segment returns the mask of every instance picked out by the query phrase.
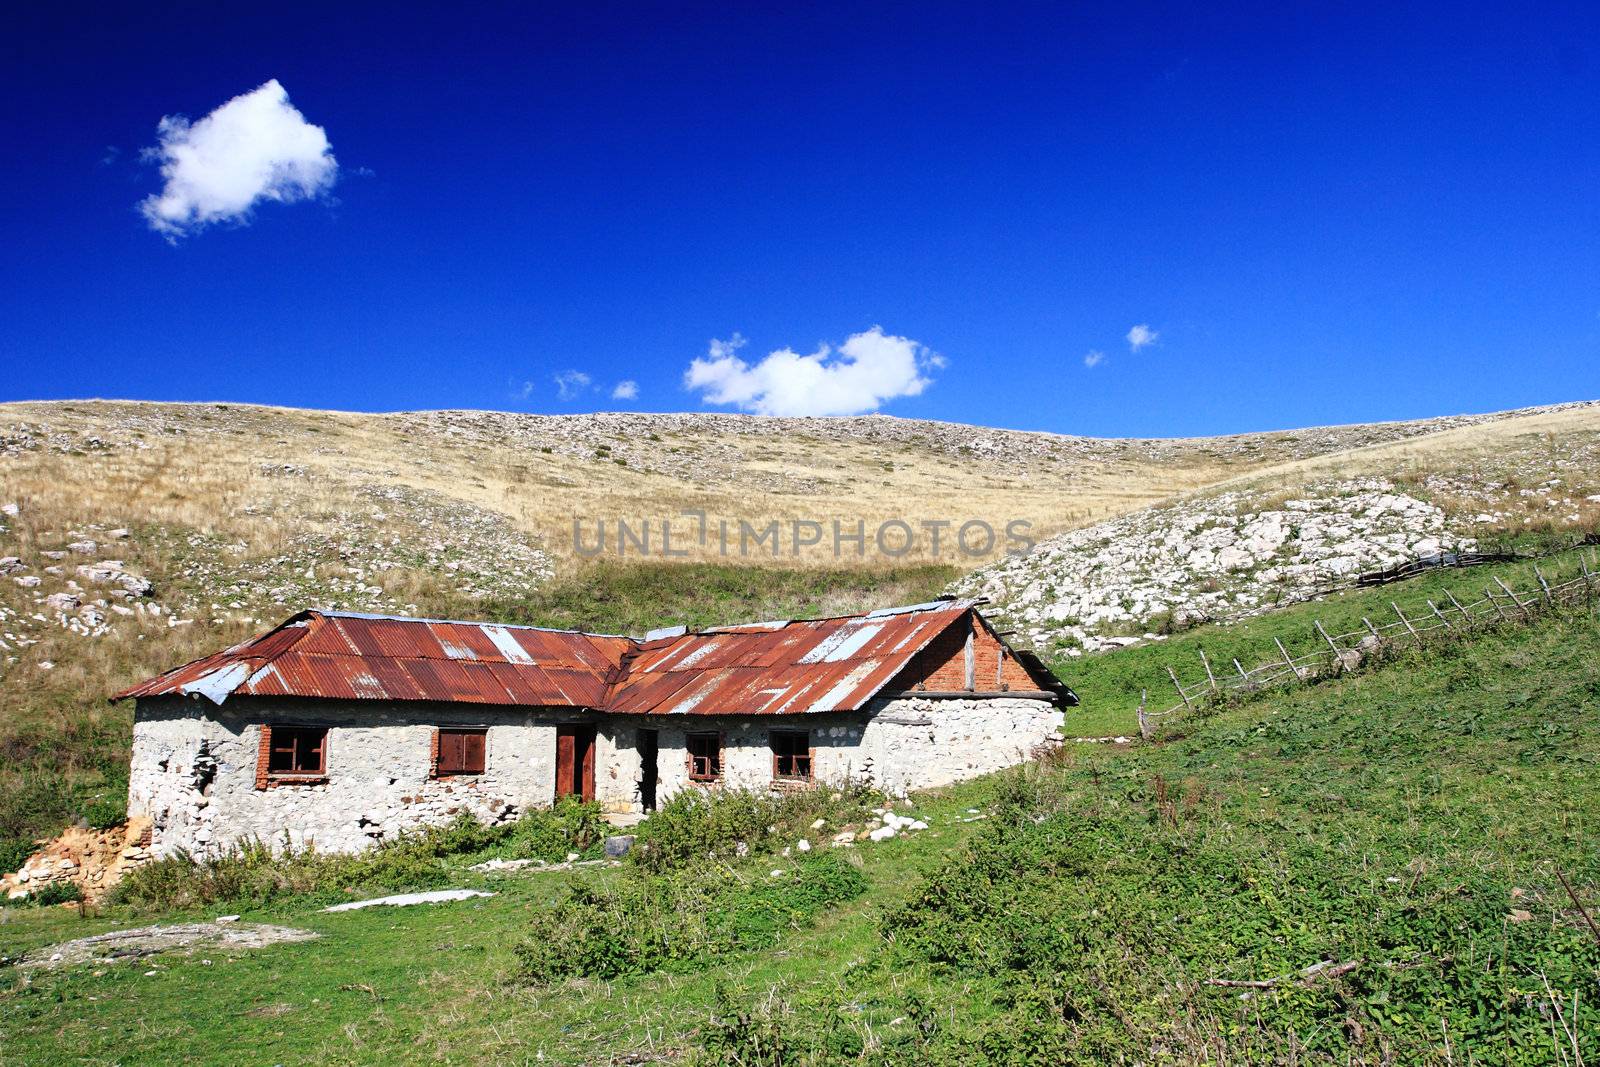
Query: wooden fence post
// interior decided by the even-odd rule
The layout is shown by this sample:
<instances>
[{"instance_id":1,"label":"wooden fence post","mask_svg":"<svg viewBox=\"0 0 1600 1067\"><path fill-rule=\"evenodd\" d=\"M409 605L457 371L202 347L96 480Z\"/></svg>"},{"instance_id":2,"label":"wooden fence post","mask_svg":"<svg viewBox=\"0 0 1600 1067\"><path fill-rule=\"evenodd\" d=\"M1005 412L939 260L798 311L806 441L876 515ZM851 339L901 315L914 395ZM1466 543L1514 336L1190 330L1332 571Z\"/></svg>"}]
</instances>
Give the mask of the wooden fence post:
<instances>
[{"instance_id":1,"label":"wooden fence post","mask_svg":"<svg viewBox=\"0 0 1600 1067\"><path fill-rule=\"evenodd\" d=\"M1507 621L1507 617L1505 611L1498 603L1497 595L1489 588L1485 586L1485 592L1486 596L1502 622Z\"/></svg>"},{"instance_id":2,"label":"wooden fence post","mask_svg":"<svg viewBox=\"0 0 1600 1067\"><path fill-rule=\"evenodd\" d=\"M1205 669L1210 689L1214 692L1219 688L1208 659L1202 647L1198 651Z\"/></svg>"},{"instance_id":3,"label":"wooden fence post","mask_svg":"<svg viewBox=\"0 0 1600 1067\"><path fill-rule=\"evenodd\" d=\"M1453 629L1448 621L1431 599L1427 599L1426 602L1435 615L1439 618L1447 631L1449 631Z\"/></svg>"},{"instance_id":4,"label":"wooden fence post","mask_svg":"<svg viewBox=\"0 0 1600 1067\"><path fill-rule=\"evenodd\" d=\"M1529 610L1528 605L1524 605L1516 595L1498 576L1494 576L1494 580L1525 616L1529 614Z\"/></svg>"},{"instance_id":5,"label":"wooden fence post","mask_svg":"<svg viewBox=\"0 0 1600 1067\"><path fill-rule=\"evenodd\" d=\"M1168 665L1166 669L1186 708L1191 707L1189 699L1172 668Z\"/></svg>"},{"instance_id":6,"label":"wooden fence post","mask_svg":"<svg viewBox=\"0 0 1600 1067\"><path fill-rule=\"evenodd\" d=\"M1314 627L1333 651L1334 660L1338 671L1343 672L1348 668L1342 653L1338 646L1327 633L1319 619L1313 619Z\"/></svg>"},{"instance_id":7,"label":"wooden fence post","mask_svg":"<svg viewBox=\"0 0 1600 1067\"><path fill-rule=\"evenodd\" d=\"M1363 616L1362 621L1368 629L1378 645L1382 645L1384 639L1381 633L1368 617Z\"/></svg>"},{"instance_id":8,"label":"wooden fence post","mask_svg":"<svg viewBox=\"0 0 1600 1067\"><path fill-rule=\"evenodd\" d=\"M1293 659L1289 655L1280 640L1275 635L1273 640L1296 680L1301 680L1301 676L1299 670L1295 665Z\"/></svg>"},{"instance_id":9,"label":"wooden fence post","mask_svg":"<svg viewBox=\"0 0 1600 1067\"><path fill-rule=\"evenodd\" d=\"M1448 588L1445 593L1454 606L1466 619L1469 626L1474 624L1476 620L1474 618Z\"/></svg>"},{"instance_id":10,"label":"wooden fence post","mask_svg":"<svg viewBox=\"0 0 1600 1067\"><path fill-rule=\"evenodd\" d=\"M1553 599L1549 585L1536 563L1533 567L1534 572L1543 592L1544 599L1547 606L1553 606Z\"/></svg>"},{"instance_id":11,"label":"wooden fence post","mask_svg":"<svg viewBox=\"0 0 1600 1067\"><path fill-rule=\"evenodd\" d=\"M1137 711L1137 719L1141 737L1148 740L1150 735L1151 729L1148 722L1145 709L1147 704L1148 694L1147 690L1141 690L1141 701Z\"/></svg>"},{"instance_id":12,"label":"wooden fence post","mask_svg":"<svg viewBox=\"0 0 1600 1067\"><path fill-rule=\"evenodd\" d=\"M1420 641L1420 636L1410 622L1403 613L1396 602L1391 601L1391 606L1398 616L1411 636L1411 637Z\"/></svg>"}]
</instances>

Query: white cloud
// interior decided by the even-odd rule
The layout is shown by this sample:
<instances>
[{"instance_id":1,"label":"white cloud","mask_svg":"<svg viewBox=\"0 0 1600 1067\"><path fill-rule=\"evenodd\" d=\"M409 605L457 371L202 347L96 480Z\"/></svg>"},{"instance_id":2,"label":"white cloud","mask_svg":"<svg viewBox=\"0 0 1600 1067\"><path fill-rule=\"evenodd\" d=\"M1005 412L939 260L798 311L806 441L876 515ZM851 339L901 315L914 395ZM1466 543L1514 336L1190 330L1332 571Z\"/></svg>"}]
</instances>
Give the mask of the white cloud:
<instances>
[{"instance_id":1,"label":"white cloud","mask_svg":"<svg viewBox=\"0 0 1600 1067\"><path fill-rule=\"evenodd\" d=\"M637 382L632 380L625 380L618 383L612 390L611 398L617 400L632 400L637 398L639 390Z\"/></svg>"},{"instance_id":2,"label":"white cloud","mask_svg":"<svg viewBox=\"0 0 1600 1067\"><path fill-rule=\"evenodd\" d=\"M519 387L515 387L512 394L518 399L526 400L530 397L534 390L534 383L530 380L524 380Z\"/></svg>"},{"instance_id":3,"label":"white cloud","mask_svg":"<svg viewBox=\"0 0 1600 1067\"><path fill-rule=\"evenodd\" d=\"M836 349L824 344L807 356L786 348L775 350L752 365L736 355L746 340L737 334L727 341L712 340L707 357L693 360L684 376L685 388L700 392L703 403L734 405L759 414L794 416L855 414L875 410L888 400L920 394L932 381L923 372L944 366L944 359L909 338L886 334L877 326L851 336Z\"/></svg>"},{"instance_id":4,"label":"white cloud","mask_svg":"<svg viewBox=\"0 0 1600 1067\"><path fill-rule=\"evenodd\" d=\"M1086 368L1093 368L1100 364L1105 358L1104 352L1099 350L1090 350L1083 358L1083 363Z\"/></svg>"},{"instance_id":5,"label":"white cloud","mask_svg":"<svg viewBox=\"0 0 1600 1067\"><path fill-rule=\"evenodd\" d=\"M1159 333L1146 324L1139 324L1131 327L1126 336L1131 351L1136 353L1143 348L1155 344L1159 339Z\"/></svg>"},{"instance_id":6,"label":"white cloud","mask_svg":"<svg viewBox=\"0 0 1600 1067\"><path fill-rule=\"evenodd\" d=\"M588 374L575 370L568 370L554 377L559 399L565 401L573 400L587 390L591 383L591 379Z\"/></svg>"},{"instance_id":7,"label":"white cloud","mask_svg":"<svg viewBox=\"0 0 1600 1067\"><path fill-rule=\"evenodd\" d=\"M215 222L247 220L254 205L263 200L288 202L315 197L332 187L339 171L324 130L308 123L290 103L285 88L274 79L254 90L231 99L194 124L180 116L163 117L158 127L159 144L146 154L161 161L163 191L144 200L140 207L151 228L173 240Z\"/></svg>"}]
</instances>

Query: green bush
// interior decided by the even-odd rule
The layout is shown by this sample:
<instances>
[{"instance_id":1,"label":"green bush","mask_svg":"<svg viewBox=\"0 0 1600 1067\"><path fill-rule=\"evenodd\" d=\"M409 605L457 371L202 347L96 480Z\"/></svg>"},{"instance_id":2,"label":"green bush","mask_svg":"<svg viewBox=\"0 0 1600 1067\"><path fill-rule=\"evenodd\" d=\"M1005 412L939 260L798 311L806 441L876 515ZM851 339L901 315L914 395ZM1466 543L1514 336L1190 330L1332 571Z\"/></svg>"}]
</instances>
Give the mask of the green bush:
<instances>
[{"instance_id":1,"label":"green bush","mask_svg":"<svg viewBox=\"0 0 1600 1067\"><path fill-rule=\"evenodd\" d=\"M102 794L90 801L83 811L83 817L88 826L97 830L111 829L123 823L127 816L127 800L126 793Z\"/></svg>"},{"instance_id":2,"label":"green bush","mask_svg":"<svg viewBox=\"0 0 1600 1067\"><path fill-rule=\"evenodd\" d=\"M0 841L0 873L7 873L17 871L33 853L36 847L31 840L14 838Z\"/></svg>"},{"instance_id":3,"label":"green bush","mask_svg":"<svg viewBox=\"0 0 1600 1067\"><path fill-rule=\"evenodd\" d=\"M490 827L465 814L444 826L421 828L359 854L331 854L252 841L241 843L220 856L200 862L182 853L136 868L117 886L113 901L147 912L231 902L262 904L285 897L339 899L357 891L386 892L438 888L457 880L459 868L489 858L523 858L561 861L572 851L589 858L599 854L604 827L598 806L565 799L552 809L532 811L514 823Z\"/></svg>"},{"instance_id":4,"label":"green bush","mask_svg":"<svg viewBox=\"0 0 1600 1067\"><path fill-rule=\"evenodd\" d=\"M833 827L866 820L873 806L882 803L883 797L864 786L854 784L839 788L802 788L778 794L740 790L701 791L689 788L678 793L637 828L635 846L628 854L633 863L649 871L659 873L705 862L774 851L800 838L817 835L810 827L819 817Z\"/></svg>"},{"instance_id":5,"label":"green bush","mask_svg":"<svg viewBox=\"0 0 1600 1067\"><path fill-rule=\"evenodd\" d=\"M867 880L853 864L832 853L811 854L788 866L778 878L763 872L742 873L726 867L679 871L668 875L634 873L606 885L585 881L572 886L565 900L535 915L529 936L515 946L519 978L530 983L547 983L572 977L609 978L699 966L724 953L774 945L786 930L808 925L822 908L856 898L867 890Z\"/></svg>"},{"instance_id":6,"label":"green bush","mask_svg":"<svg viewBox=\"0 0 1600 1067\"><path fill-rule=\"evenodd\" d=\"M77 883L69 881L53 881L23 898L18 902L26 906L46 907L84 900L81 888Z\"/></svg>"}]
</instances>

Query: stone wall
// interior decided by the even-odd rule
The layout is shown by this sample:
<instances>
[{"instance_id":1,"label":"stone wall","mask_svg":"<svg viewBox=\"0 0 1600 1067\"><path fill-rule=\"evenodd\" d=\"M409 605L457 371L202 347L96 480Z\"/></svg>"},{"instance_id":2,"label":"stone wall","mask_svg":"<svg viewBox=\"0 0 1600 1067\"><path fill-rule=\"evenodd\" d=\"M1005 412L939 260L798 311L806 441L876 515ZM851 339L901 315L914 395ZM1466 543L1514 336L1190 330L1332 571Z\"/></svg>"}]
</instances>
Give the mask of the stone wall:
<instances>
[{"instance_id":1,"label":"stone wall","mask_svg":"<svg viewBox=\"0 0 1600 1067\"><path fill-rule=\"evenodd\" d=\"M511 819L529 807L548 806L554 798L555 723L574 719L571 711L513 711L442 704L403 705L345 701L240 700L217 706L203 699L157 698L137 702L130 776L129 811L152 819L152 851L160 857L180 848L203 858L245 839L332 851L356 851L410 828L447 822L465 810L488 824ZM262 790L257 783L260 724L329 726L326 782L309 785L274 784ZM432 740L435 726L488 726L485 774L442 779L432 777Z\"/></svg>"},{"instance_id":2,"label":"stone wall","mask_svg":"<svg viewBox=\"0 0 1600 1067\"><path fill-rule=\"evenodd\" d=\"M415 827L446 822L464 811L492 825L554 802L557 723L586 721L584 713L566 709L521 711L440 704L238 699L217 707L204 699L168 698L141 700L136 708L130 784L130 814L151 819L151 852L160 857L179 849L207 858L244 839L331 851L356 851ZM1059 732L1063 712L1045 701L1018 698L942 699L907 696L875 701L866 711L794 716L596 716L595 798L610 814L642 813L640 730L658 731L658 803L686 788L770 789L774 786L770 731L808 729L815 781L831 784L860 780L894 795L960 781L1022 762ZM313 784L274 784L259 789L257 774L261 724L329 726L326 779ZM431 776L432 734L437 726L488 726L485 774L442 779ZM693 732L719 732L722 739L722 778L713 787L689 781L686 737Z\"/></svg>"},{"instance_id":3,"label":"stone wall","mask_svg":"<svg viewBox=\"0 0 1600 1067\"><path fill-rule=\"evenodd\" d=\"M597 799L611 812L640 812L638 730L657 729L659 739L657 800L662 803L684 788L708 788L689 779L686 735L697 732L720 732L722 740L723 777L716 787L761 790L773 787L770 731L809 729L814 779L827 784L861 780L894 795L951 784L1023 762L1040 746L1058 737L1064 714L1049 702L1019 698L941 699L904 697L877 701L865 712L776 717L758 716L677 716L666 718L610 717L602 722L597 760Z\"/></svg>"},{"instance_id":4,"label":"stone wall","mask_svg":"<svg viewBox=\"0 0 1600 1067\"><path fill-rule=\"evenodd\" d=\"M913 790L940 787L1013 766L1031 758L1037 749L1059 737L1064 712L1047 701L1017 698L933 699L908 696L874 702L860 745L860 765L873 785L896 797Z\"/></svg>"}]
</instances>

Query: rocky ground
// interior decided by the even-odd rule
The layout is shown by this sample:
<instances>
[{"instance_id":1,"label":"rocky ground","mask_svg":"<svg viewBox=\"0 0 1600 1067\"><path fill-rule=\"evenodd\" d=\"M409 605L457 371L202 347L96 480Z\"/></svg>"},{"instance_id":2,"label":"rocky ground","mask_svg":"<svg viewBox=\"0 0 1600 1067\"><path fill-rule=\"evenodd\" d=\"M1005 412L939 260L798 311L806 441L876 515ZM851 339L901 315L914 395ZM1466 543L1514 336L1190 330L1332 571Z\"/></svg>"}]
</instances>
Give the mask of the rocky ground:
<instances>
[{"instance_id":1,"label":"rocky ground","mask_svg":"<svg viewBox=\"0 0 1600 1067\"><path fill-rule=\"evenodd\" d=\"M974 573L960 584L961 593L989 597L996 613L1039 649L1066 649L1069 654L1119 646L1204 620L1227 619L1271 605L1298 601L1363 572L1446 550L1474 547L1472 539L1451 527L1441 509L1375 480L1309 486L1303 496L1268 503L1252 492L1233 492L1140 512L1044 542L1028 553Z\"/></svg>"},{"instance_id":2,"label":"rocky ground","mask_svg":"<svg viewBox=\"0 0 1600 1067\"><path fill-rule=\"evenodd\" d=\"M992 600L992 612L1037 649L1074 655L1128 645L1203 621L1226 621L1315 597L1366 572L1441 553L1476 549L1480 534L1495 534L1524 519L1529 508L1548 515L1555 529L1587 530L1595 518L1600 494L1580 495L1560 476L1530 487L1437 475L1423 478L1418 497L1381 478L1314 483L1287 498L1255 489L1225 492L1149 509L1042 542L1030 552L981 569L959 582L955 591Z\"/></svg>"}]
</instances>

